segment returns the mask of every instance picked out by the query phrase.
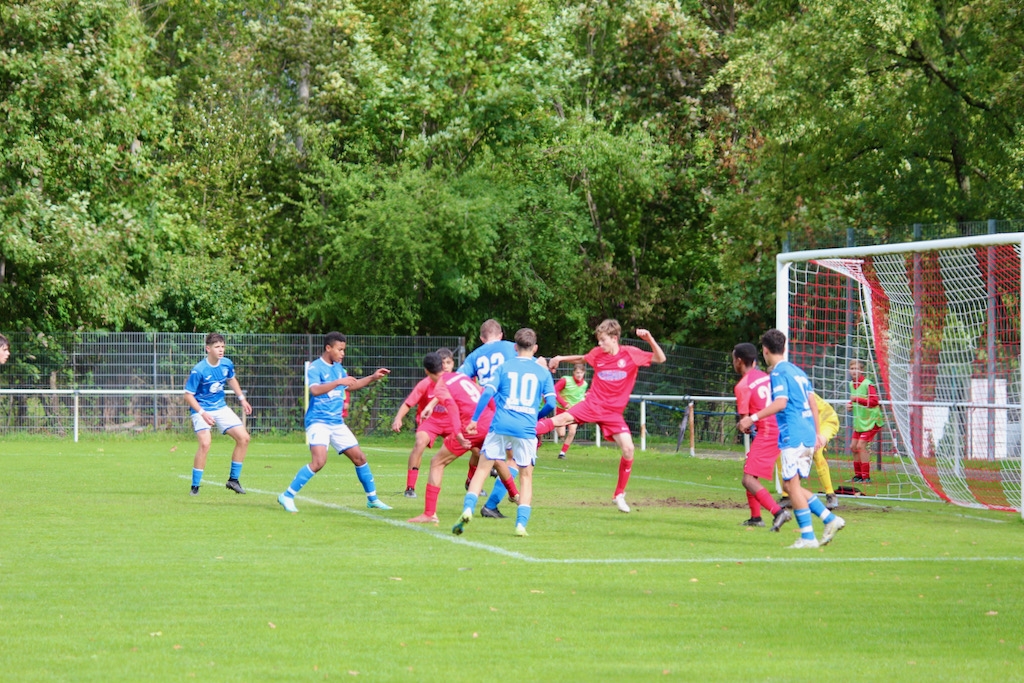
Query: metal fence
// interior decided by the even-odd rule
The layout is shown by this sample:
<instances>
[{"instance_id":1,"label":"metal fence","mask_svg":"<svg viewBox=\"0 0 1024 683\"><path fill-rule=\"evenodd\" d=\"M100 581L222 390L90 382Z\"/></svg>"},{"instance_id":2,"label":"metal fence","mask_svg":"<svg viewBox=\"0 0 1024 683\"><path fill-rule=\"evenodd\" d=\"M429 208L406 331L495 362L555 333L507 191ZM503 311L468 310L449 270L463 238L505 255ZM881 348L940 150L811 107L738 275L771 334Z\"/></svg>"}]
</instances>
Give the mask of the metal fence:
<instances>
[{"instance_id":1,"label":"metal fence","mask_svg":"<svg viewBox=\"0 0 1024 683\"><path fill-rule=\"evenodd\" d=\"M9 364L0 367L0 434L31 433L67 435L78 433L154 432L192 428L181 393L191 367L205 355L203 334L90 332L57 336L9 334L12 352ZM322 338L317 335L226 335L226 355L234 362L240 384L255 409L246 424L251 433L288 432L302 429L303 362L317 357L322 349ZM423 375L422 355L443 346L452 349L460 363L466 354L465 337L413 337L349 335L344 366L352 375L363 376L382 366L392 370L388 379L353 394L348 424L360 434L386 432L401 403ZM641 369L633 394L731 396L734 379L728 351L711 351L663 344L668 362ZM726 402L697 404L697 441L735 446L734 409ZM686 418L687 401L646 401L646 435L673 444ZM640 404L634 401L626 410L626 419L636 434L640 434ZM577 438L591 440L596 436L591 425L583 425ZM572 369L563 364L555 378L570 375ZM625 343L649 348L639 340L623 339Z\"/></svg>"}]
</instances>

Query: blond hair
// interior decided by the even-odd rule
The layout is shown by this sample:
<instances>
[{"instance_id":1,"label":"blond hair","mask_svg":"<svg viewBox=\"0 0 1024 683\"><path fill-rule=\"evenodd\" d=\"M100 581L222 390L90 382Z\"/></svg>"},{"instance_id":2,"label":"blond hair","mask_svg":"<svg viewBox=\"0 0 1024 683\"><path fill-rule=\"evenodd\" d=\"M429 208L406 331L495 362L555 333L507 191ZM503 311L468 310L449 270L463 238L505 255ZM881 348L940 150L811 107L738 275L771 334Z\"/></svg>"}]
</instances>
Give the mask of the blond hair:
<instances>
[{"instance_id":1,"label":"blond hair","mask_svg":"<svg viewBox=\"0 0 1024 683\"><path fill-rule=\"evenodd\" d=\"M621 337L621 327L618 321L614 319L604 319L595 329L595 336L606 335L604 336L613 337L617 339Z\"/></svg>"}]
</instances>

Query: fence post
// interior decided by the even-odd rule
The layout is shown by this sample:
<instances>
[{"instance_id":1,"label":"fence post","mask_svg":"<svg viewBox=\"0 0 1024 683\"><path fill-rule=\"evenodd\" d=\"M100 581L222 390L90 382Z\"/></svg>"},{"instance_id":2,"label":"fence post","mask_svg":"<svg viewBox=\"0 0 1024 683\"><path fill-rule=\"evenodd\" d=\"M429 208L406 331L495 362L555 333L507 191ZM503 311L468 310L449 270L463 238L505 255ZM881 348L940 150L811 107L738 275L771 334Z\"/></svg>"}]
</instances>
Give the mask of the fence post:
<instances>
[{"instance_id":1,"label":"fence post","mask_svg":"<svg viewBox=\"0 0 1024 683\"><path fill-rule=\"evenodd\" d=\"M646 436L647 432L646 427L646 401L641 398L640 405L640 439L641 451L646 451Z\"/></svg>"},{"instance_id":2,"label":"fence post","mask_svg":"<svg viewBox=\"0 0 1024 683\"><path fill-rule=\"evenodd\" d=\"M76 387L74 391L73 400L73 423L74 441L76 444L79 440L79 391Z\"/></svg>"},{"instance_id":3,"label":"fence post","mask_svg":"<svg viewBox=\"0 0 1024 683\"><path fill-rule=\"evenodd\" d=\"M694 421L694 401L689 401L687 409L688 415L690 450L690 456L695 457L695 444Z\"/></svg>"}]
</instances>

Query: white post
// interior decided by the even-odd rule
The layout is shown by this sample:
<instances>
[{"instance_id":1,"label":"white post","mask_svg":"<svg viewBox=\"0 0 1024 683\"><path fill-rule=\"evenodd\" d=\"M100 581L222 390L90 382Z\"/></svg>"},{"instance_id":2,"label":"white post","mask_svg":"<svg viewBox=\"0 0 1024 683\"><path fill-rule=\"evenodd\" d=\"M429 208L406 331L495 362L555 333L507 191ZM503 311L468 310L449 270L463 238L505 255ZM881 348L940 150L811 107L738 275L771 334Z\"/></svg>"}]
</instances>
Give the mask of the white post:
<instances>
[{"instance_id":1,"label":"white post","mask_svg":"<svg viewBox=\"0 0 1024 683\"><path fill-rule=\"evenodd\" d=\"M640 439L641 451L646 451L646 401L641 398L640 405Z\"/></svg>"},{"instance_id":2,"label":"white post","mask_svg":"<svg viewBox=\"0 0 1024 683\"><path fill-rule=\"evenodd\" d=\"M792 266L791 262L787 262L777 261L776 288L776 328L785 334L788 341L789 337L788 320L789 304L789 273ZM789 343L786 344L786 358L788 358Z\"/></svg>"},{"instance_id":3,"label":"white post","mask_svg":"<svg viewBox=\"0 0 1024 683\"><path fill-rule=\"evenodd\" d=\"M76 444L79 440L79 391L76 389L73 396L73 427L74 441Z\"/></svg>"},{"instance_id":4,"label":"white post","mask_svg":"<svg viewBox=\"0 0 1024 683\"><path fill-rule=\"evenodd\" d=\"M1021 267L1021 276L1019 284L1020 290L1018 301L1024 301L1024 241L1020 245ZM1024 387L1024 313L1021 318L1022 347L1020 353L1021 386ZM1021 485L1021 498L1018 502L1022 519L1024 519L1024 484ZM1024 449L1022 449L1021 456L1021 481L1024 482ZM1022 424L1024 424L1024 400L1021 400L1022 406Z\"/></svg>"}]
</instances>

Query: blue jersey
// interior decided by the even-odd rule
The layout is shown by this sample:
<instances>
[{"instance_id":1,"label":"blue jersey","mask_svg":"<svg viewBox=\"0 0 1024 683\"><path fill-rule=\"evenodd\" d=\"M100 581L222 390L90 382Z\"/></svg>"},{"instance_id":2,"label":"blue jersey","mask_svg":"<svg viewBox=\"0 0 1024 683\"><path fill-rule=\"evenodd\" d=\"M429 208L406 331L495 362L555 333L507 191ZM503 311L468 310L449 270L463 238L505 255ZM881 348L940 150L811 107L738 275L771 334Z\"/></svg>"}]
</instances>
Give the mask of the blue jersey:
<instances>
[{"instance_id":1,"label":"blue jersey","mask_svg":"<svg viewBox=\"0 0 1024 683\"><path fill-rule=\"evenodd\" d=\"M506 361L517 357L516 347L513 342L499 340L486 343L479 347L469 354L463 364L456 371L471 378L476 378L481 385L489 383L493 377L496 370Z\"/></svg>"},{"instance_id":2,"label":"blue jersey","mask_svg":"<svg viewBox=\"0 0 1024 683\"><path fill-rule=\"evenodd\" d=\"M194 395L200 407L206 410L214 410L226 407L224 388L227 381L235 376L234 367L232 361L225 357L220 359L217 365L211 365L206 358L197 363L192 369L186 381L185 391ZM190 407L190 413L194 414L196 411Z\"/></svg>"},{"instance_id":3,"label":"blue jersey","mask_svg":"<svg viewBox=\"0 0 1024 683\"><path fill-rule=\"evenodd\" d=\"M771 373L772 400L782 397L787 397L786 407L776 415L779 432L778 442L779 448L793 448L801 446L814 447L817 435L810 402L813 391L810 380L802 369L787 361L782 361L775 366Z\"/></svg>"},{"instance_id":4,"label":"blue jersey","mask_svg":"<svg viewBox=\"0 0 1024 683\"><path fill-rule=\"evenodd\" d=\"M550 371L532 358L517 357L506 361L497 368L491 381L485 385L485 392L478 406L486 402L493 392L497 409L489 430L500 435L524 438L535 438L539 407L544 399L553 403L555 399L554 382Z\"/></svg>"},{"instance_id":5,"label":"blue jersey","mask_svg":"<svg viewBox=\"0 0 1024 683\"><path fill-rule=\"evenodd\" d=\"M309 400L304 423L307 429L314 423L334 425L344 424L343 412L344 408L345 387L340 385L327 392L319 395L313 395L310 391ZM307 384L311 388L317 385L330 383L348 376L347 372L342 365L327 363L322 357L310 363L307 373Z\"/></svg>"}]
</instances>

